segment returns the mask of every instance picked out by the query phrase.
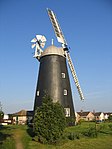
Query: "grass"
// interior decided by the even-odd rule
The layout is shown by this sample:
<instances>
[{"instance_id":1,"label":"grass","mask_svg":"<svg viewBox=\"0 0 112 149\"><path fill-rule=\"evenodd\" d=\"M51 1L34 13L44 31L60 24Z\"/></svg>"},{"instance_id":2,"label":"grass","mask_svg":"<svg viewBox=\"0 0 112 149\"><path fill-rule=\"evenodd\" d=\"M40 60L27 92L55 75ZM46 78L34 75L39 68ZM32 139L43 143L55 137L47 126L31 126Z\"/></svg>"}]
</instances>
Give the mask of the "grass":
<instances>
[{"instance_id":1,"label":"grass","mask_svg":"<svg viewBox=\"0 0 112 149\"><path fill-rule=\"evenodd\" d=\"M9 127L7 126L0 126L0 149L15 149L15 141L13 137L14 128L10 126Z\"/></svg>"},{"instance_id":2,"label":"grass","mask_svg":"<svg viewBox=\"0 0 112 149\"><path fill-rule=\"evenodd\" d=\"M32 138L32 134L30 128L29 130L27 126L7 126L1 128L3 129L0 129L0 149L15 149L15 141L13 136L15 131L20 133L21 137L21 140L25 149L111 149L112 147L112 126L111 128L112 123L104 123L98 124L86 122L80 125L66 128L65 132L68 133L74 133L79 135L80 136L79 139L72 140L66 139L61 142L57 145L49 145L47 144L45 145L35 141ZM89 128L93 127L96 128L98 132L98 136L95 138L96 137L91 138L83 135L83 133L89 129Z\"/></svg>"}]
</instances>

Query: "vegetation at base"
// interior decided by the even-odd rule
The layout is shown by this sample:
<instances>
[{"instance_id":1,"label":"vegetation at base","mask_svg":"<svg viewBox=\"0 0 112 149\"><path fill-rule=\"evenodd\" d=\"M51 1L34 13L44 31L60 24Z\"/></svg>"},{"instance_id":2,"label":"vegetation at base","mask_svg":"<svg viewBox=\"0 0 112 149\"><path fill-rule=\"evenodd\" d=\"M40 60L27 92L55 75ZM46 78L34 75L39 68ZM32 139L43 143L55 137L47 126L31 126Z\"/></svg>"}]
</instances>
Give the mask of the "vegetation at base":
<instances>
[{"instance_id":1,"label":"vegetation at base","mask_svg":"<svg viewBox=\"0 0 112 149\"><path fill-rule=\"evenodd\" d=\"M92 138L97 137L98 133L95 127L89 127L86 131L82 133L84 135L88 137L94 137Z\"/></svg>"},{"instance_id":2,"label":"vegetation at base","mask_svg":"<svg viewBox=\"0 0 112 149\"><path fill-rule=\"evenodd\" d=\"M0 111L0 122L2 120L4 115L3 111Z\"/></svg>"},{"instance_id":3,"label":"vegetation at base","mask_svg":"<svg viewBox=\"0 0 112 149\"><path fill-rule=\"evenodd\" d=\"M0 126L0 149L15 149L15 141L13 137L13 134L14 128L13 128L10 126Z\"/></svg>"},{"instance_id":4,"label":"vegetation at base","mask_svg":"<svg viewBox=\"0 0 112 149\"><path fill-rule=\"evenodd\" d=\"M109 115L108 120L112 122L112 115Z\"/></svg>"},{"instance_id":5,"label":"vegetation at base","mask_svg":"<svg viewBox=\"0 0 112 149\"><path fill-rule=\"evenodd\" d=\"M68 132L67 138L70 140L80 139L80 137L78 133L70 132L69 134Z\"/></svg>"},{"instance_id":6,"label":"vegetation at base","mask_svg":"<svg viewBox=\"0 0 112 149\"><path fill-rule=\"evenodd\" d=\"M108 125L111 131L112 131L112 124L110 124Z\"/></svg>"},{"instance_id":7,"label":"vegetation at base","mask_svg":"<svg viewBox=\"0 0 112 149\"><path fill-rule=\"evenodd\" d=\"M4 112L2 110L2 106L0 101L0 122L1 122L4 116Z\"/></svg>"},{"instance_id":8,"label":"vegetation at base","mask_svg":"<svg viewBox=\"0 0 112 149\"><path fill-rule=\"evenodd\" d=\"M36 108L38 109L35 110L34 121L34 130L35 136L36 136L38 141L42 143L48 143L52 144L53 143L57 143L61 138L63 134L63 132L66 126L66 120L64 112L64 108L57 102L58 103L53 103L51 97L49 95L45 95L43 98L43 101L42 106Z\"/></svg>"},{"instance_id":9,"label":"vegetation at base","mask_svg":"<svg viewBox=\"0 0 112 149\"><path fill-rule=\"evenodd\" d=\"M75 124L75 116L73 117L66 117L66 125L69 126L74 126Z\"/></svg>"},{"instance_id":10,"label":"vegetation at base","mask_svg":"<svg viewBox=\"0 0 112 149\"><path fill-rule=\"evenodd\" d=\"M112 147L112 131L110 128L112 124L111 122L109 122L101 123L97 124L93 122L82 122L81 125L74 126L68 127L65 128L62 141L60 143L56 144L42 144L37 141L36 141L33 139L32 128L30 128L25 125L19 125L21 126L16 125L12 125L4 126L0 128L0 149L15 149L15 142L13 136L15 133L16 132L23 132L18 134L22 135L20 137L23 144L23 148L26 149L76 149L111 149ZM98 134L96 139L96 137L88 137L82 134L87 131L88 131L89 127L90 129L91 127L95 128L95 126ZM79 139L77 138L78 136L79 138Z\"/></svg>"}]
</instances>

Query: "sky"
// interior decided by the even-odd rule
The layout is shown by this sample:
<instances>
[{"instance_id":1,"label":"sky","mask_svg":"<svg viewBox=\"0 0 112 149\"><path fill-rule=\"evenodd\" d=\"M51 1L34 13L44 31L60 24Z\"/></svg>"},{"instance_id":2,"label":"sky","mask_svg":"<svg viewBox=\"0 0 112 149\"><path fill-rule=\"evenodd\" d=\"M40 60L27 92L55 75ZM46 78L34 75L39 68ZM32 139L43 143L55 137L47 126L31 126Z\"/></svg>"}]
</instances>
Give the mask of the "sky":
<instances>
[{"instance_id":1,"label":"sky","mask_svg":"<svg viewBox=\"0 0 112 149\"><path fill-rule=\"evenodd\" d=\"M82 102L79 97L78 92L72 78L70 71L69 72L72 91L74 106L76 111L84 110L85 111L100 111L107 112L112 111L112 1L110 0L44 0L0 0L0 101L2 104L2 108L5 113L14 113L24 109L28 110L32 110L34 105L34 100L39 68L39 63L33 56L33 52L34 52L31 48L31 39L35 37L36 34L40 34L45 36L47 40L45 48L51 45L51 40L54 39L54 46L61 46L57 41L50 21L47 12L46 8L52 9L55 13L57 17L67 42L70 48L70 54L77 73L78 78L85 97L85 100Z\"/></svg>"}]
</instances>

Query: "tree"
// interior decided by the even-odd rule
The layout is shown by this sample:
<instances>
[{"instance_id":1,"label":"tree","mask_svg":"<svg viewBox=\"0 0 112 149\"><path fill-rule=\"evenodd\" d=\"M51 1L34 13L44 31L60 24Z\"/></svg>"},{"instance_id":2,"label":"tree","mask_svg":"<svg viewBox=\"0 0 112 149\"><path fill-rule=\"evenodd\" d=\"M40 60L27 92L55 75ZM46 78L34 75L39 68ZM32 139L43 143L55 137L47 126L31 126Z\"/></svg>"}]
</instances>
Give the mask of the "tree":
<instances>
[{"instance_id":1,"label":"tree","mask_svg":"<svg viewBox=\"0 0 112 149\"><path fill-rule=\"evenodd\" d=\"M2 105L0 101L0 122L3 118L4 114L2 110Z\"/></svg>"},{"instance_id":2,"label":"tree","mask_svg":"<svg viewBox=\"0 0 112 149\"><path fill-rule=\"evenodd\" d=\"M108 118L109 121L112 121L112 115L110 114Z\"/></svg>"},{"instance_id":3,"label":"tree","mask_svg":"<svg viewBox=\"0 0 112 149\"><path fill-rule=\"evenodd\" d=\"M50 96L46 95L45 95L43 99L43 101L42 106L36 108L38 109L35 110L34 121L34 132L37 137L38 137L38 141L42 142L43 143L56 143L61 137L65 128L66 124L66 120L64 112L64 108L57 102L58 103L53 103L53 102Z\"/></svg>"},{"instance_id":4,"label":"tree","mask_svg":"<svg viewBox=\"0 0 112 149\"><path fill-rule=\"evenodd\" d=\"M2 120L4 115L4 114L1 110L0 112L0 120Z\"/></svg>"}]
</instances>

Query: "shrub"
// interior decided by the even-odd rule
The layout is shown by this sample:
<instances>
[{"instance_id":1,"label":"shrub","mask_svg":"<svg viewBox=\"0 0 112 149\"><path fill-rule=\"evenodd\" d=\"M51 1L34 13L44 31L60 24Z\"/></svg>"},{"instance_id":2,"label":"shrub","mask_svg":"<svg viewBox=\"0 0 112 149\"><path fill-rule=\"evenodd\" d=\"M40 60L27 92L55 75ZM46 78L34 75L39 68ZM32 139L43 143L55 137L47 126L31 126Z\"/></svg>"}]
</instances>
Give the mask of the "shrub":
<instances>
[{"instance_id":1,"label":"shrub","mask_svg":"<svg viewBox=\"0 0 112 149\"><path fill-rule=\"evenodd\" d=\"M4 115L3 111L0 111L0 121L2 121Z\"/></svg>"},{"instance_id":2,"label":"shrub","mask_svg":"<svg viewBox=\"0 0 112 149\"><path fill-rule=\"evenodd\" d=\"M71 140L80 139L79 134L71 133L68 134L68 139Z\"/></svg>"},{"instance_id":3,"label":"shrub","mask_svg":"<svg viewBox=\"0 0 112 149\"><path fill-rule=\"evenodd\" d=\"M80 125L82 125L80 124L86 121L84 119L80 119L77 124Z\"/></svg>"},{"instance_id":4,"label":"shrub","mask_svg":"<svg viewBox=\"0 0 112 149\"><path fill-rule=\"evenodd\" d=\"M68 138L68 139L73 140L75 139L75 134L73 133L69 133Z\"/></svg>"},{"instance_id":5,"label":"shrub","mask_svg":"<svg viewBox=\"0 0 112 149\"><path fill-rule=\"evenodd\" d=\"M97 128L97 132L101 132L107 127L104 125L99 125Z\"/></svg>"},{"instance_id":6,"label":"shrub","mask_svg":"<svg viewBox=\"0 0 112 149\"><path fill-rule=\"evenodd\" d=\"M66 117L66 122L67 126L74 126L75 124L75 117Z\"/></svg>"},{"instance_id":7,"label":"shrub","mask_svg":"<svg viewBox=\"0 0 112 149\"><path fill-rule=\"evenodd\" d=\"M108 126L110 129L111 131L112 129L112 124L109 124Z\"/></svg>"},{"instance_id":8,"label":"shrub","mask_svg":"<svg viewBox=\"0 0 112 149\"><path fill-rule=\"evenodd\" d=\"M66 125L66 120L64 112L64 108L58 103L53 103L51 98L49 97L51 96L45 95L45 98L44 96L42 106L36 108L38 109L35 110L34 121L34 131L36 136L38 137L38 141L42 143L54 143L58 142L62 135Z\"/></svg>"},{"instance_id":9,"label":"shrub","mask_svg":"<svg viewBox=\"0 0 112 149\"><path fill-rule=\"evenodd\" d=\"M84 135L88 137L97 137L97 132L95 127L90 127L87 131L83 132L83 136Z\"/></svg>"},{"instance_id":10,"label":"shrub","mask_svg":"<svg viewBox=\"0 0 112 149\"><path fill-rule=\"evenodd\" d=\"M112 121L112 115L109 115L108 120L111 121Z\"/></svg>"}]
</instances>

